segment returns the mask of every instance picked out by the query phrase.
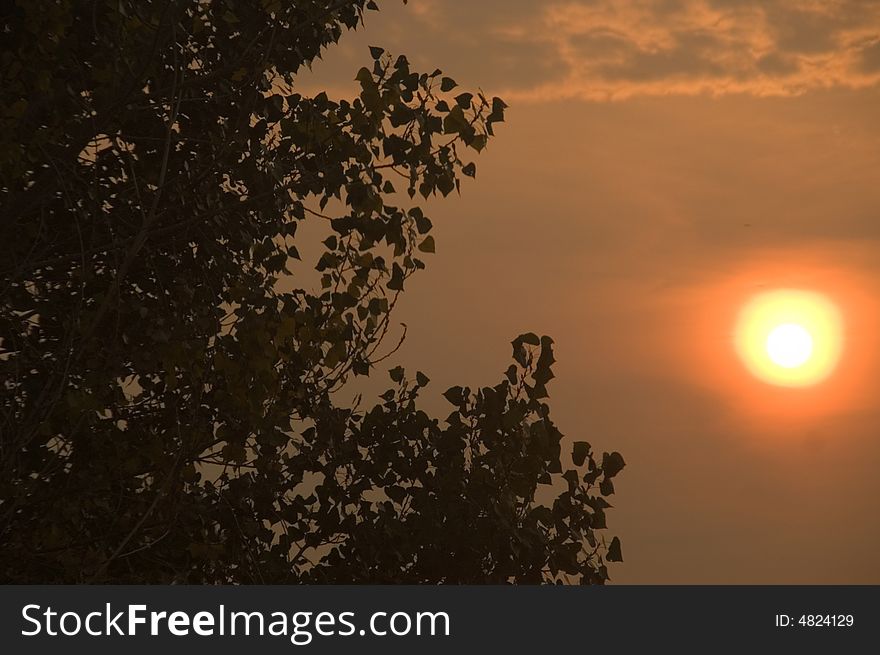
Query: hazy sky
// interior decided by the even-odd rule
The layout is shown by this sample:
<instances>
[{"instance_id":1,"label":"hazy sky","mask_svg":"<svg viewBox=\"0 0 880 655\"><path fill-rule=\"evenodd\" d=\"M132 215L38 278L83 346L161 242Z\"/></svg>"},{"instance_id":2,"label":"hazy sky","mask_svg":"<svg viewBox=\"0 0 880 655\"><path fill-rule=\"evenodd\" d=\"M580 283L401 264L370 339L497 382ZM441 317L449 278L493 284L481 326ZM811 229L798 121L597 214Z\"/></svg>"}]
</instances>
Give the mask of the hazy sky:
<instances>
[{"instance_id":1,"label":"hazy sky","mask_svg":"<svg viewBox=\"0 0 880 655\"><path fill-rule=\"evenodd\" d=\"M629 464L618 481L608 524L622 538L625 561L610 572L617 583L880 583L880 215L880 1L755 2L443 0L384 1L359 33L346 34L306 83L348 95L356 69L369 62L368 44L407 55L416 70L441 69L465 87L478 86L509 101L507 122L478 161L478 179L463 184L462 196L426 203L436 227L437 253L409 284L396 317L410 328L398 361L431 376L431 408L446 411L440 392L454 384L477 386L497 383L510 360L510 340L524 330L552 335L557 359L550 401L556 422L568 438L589 440L596 450L621 450ZM839 303L848 335L841 364L833 376L813 389L774 388L750 376L735 356L731 334L736 313L749 296L780 286L822 291Z\"/></svg>"}]
</instances>

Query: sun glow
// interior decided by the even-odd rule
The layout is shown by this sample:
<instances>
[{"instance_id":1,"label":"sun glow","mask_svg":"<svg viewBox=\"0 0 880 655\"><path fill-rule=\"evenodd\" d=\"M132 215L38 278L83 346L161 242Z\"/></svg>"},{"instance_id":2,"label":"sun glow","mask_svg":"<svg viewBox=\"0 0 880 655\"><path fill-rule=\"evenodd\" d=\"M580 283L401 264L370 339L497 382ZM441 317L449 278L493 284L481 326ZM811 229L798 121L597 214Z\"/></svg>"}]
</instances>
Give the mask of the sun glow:
<instances>
[{"instance_id":1,"label":"sun glow","mask_svg":"<svg viewBox=\"0 0 880 655\"><path fill-rule=\"evenodd\" d=\"M841 315L836 306L824 295L807 291L783 289L758 295L745 305L739 315L735 330L735 343L738 354L749 371L758 378L771 384L790 387L803 387L815 385L827 378L834 370L840 358L843 342Z\"/></svg>"}]
</instances>

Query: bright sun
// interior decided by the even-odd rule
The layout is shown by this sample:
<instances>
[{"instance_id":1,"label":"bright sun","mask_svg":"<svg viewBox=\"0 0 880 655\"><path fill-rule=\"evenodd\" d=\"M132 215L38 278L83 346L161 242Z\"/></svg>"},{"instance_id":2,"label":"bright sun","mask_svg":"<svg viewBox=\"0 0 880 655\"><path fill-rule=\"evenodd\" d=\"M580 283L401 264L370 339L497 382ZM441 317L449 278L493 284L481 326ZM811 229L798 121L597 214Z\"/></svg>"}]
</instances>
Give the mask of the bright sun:
<instances>
[{"instance_id":1,"label":"bright sun","mask_svg":"<svg viewBox=\"0 0 880 655\"><path fill-rule=\"evenodd\" d=\"M802 365L808 361L813 351L813 340L808 330L801 325L797 324L786 323L778 326L771 331L766 340L766 349L771 361L785 368L794 368Z\"/></svg>"},{"instance_id":2,"label":"bright sun","mask_svg":"<svg viewBox=\"0 0 880 655\"><path fill-rule=\"evenodd\" d=\"M842 320L839 310L828 298L815 292L782 289L760 294L749 301L740 311L735 330L735 344L738 354L750 372L763 381L780 386L797 387L813 386L829 376L838 363L842 349Z\"/></svg>"}]
</instances>

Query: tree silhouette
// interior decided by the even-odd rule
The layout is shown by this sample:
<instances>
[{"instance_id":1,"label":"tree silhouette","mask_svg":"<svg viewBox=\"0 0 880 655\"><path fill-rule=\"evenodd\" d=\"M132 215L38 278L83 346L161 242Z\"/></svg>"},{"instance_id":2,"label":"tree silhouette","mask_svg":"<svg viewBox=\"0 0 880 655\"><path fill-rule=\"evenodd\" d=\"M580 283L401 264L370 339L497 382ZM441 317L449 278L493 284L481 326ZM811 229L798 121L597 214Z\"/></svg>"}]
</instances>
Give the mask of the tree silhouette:
<instances>
[{"instance_id":1,"label":"tree silhouette","mask_svg":"<svg viewBox=\"0 0 880 655\"><path fill-rule=\"evenodd\" d=\"M421 197L449 194L477 170L467 157L483 150L506 109L501 99L457 91L450 77L412 71L407 60L371 47L372 65L357 72L360 94L353 102L297 93L297 73L377 5L368 0L92 0L17 0L3 5L0 56L0 198L3 281L0 299L0 377L3 383L0 494L0 578L8 582L447 582L606 581L606 561L621 560L619 541L601 538L613 478L624 465L617 452L596 460L586 442L574 442L573 466L563 473L560 435L543 401L553 362L551 339L526 333L513 342L514 363L495 388L447 390L454 411L443 421L431 418L415 404L428 377L391 369L392 387L372 409L337 406L332 393L349 379L380 369L391 312L408 279L434 250L430 220L415 203ZM307 220L321 223L326 239L305 249L296 227ZM321 280L306 285L294 264L304 253L313 261Z\"/></svg>"}]
</instances>

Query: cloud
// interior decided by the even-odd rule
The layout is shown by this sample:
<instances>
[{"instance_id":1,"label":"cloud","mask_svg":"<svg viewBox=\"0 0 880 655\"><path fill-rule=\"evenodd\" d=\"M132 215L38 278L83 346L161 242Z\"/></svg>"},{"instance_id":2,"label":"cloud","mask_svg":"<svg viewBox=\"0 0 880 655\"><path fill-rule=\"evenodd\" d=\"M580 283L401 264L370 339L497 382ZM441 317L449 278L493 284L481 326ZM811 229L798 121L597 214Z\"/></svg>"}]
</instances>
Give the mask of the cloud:
<instances>
[{"instance_id":1,"label":"cloud","mask_svg":"<svg viewBox=\"0 0 880 655\"><path fill-rule=\"evenodd\" d=\"M642 95L699 94L717 95L740 93L762 96L795 96L811 90L835 87L862 88L880 83L880 3L857 0L584 0L544 3L513 1L504 3L484 2L469 6L456 3L427 2L417 15L421 28L431 33L421 43L445 48L449 58L479 67L482 82L511 100L546 100L572 98L610 100Z\"/></svg>"},{"instance_id":2,"label":"cloud","mask_svg":"<svg viewBox=\"0 0 880 655\"><path fill-rule=\"evenodd\" d=\"M861 67L864 72L877 74L880 73L880 38L877 40L861 49L860 55L861 57Z\"/></svg>"},{"instance_id":3,"label":"cloud","mask_svg":"<svg viewBox=\"0 0 880 655\"><path fill-rule=\"evenodd\" d=\"M347 35L319 66L314 84L348 93L357 86L351 81L357 68L369 63L367 45L380 45L393 54L407 54L417 70L432 70L437 65L467 88L478 84L488 93L501 95L510 103L572 99L603 101L647 96L744 94L754 96L791 97L813 90L835 88L862 89L880 84L880 2L865 0L513 0L450 1L442 0L411 0L408 4L387 0L378 14L368 12L365 29Z\"/></svg>"}]
</instances>

